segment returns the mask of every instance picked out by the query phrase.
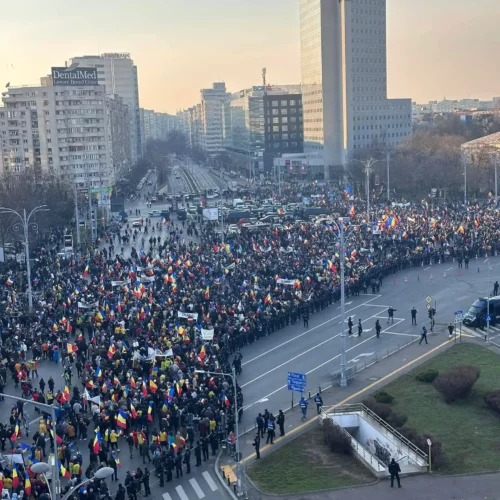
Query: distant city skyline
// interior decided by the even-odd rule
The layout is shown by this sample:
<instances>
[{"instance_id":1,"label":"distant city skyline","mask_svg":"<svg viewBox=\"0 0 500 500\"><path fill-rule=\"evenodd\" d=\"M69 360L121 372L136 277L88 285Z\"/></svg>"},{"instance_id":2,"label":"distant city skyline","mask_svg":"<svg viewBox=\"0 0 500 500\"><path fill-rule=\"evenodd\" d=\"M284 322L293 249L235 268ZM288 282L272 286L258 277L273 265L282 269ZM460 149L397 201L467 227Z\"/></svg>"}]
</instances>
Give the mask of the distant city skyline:
<instances>
[{"instance_id":1,"label":"distant city skyline","mask_svg":"<svg viewBox=\"0 0 500 500\"><path fill-rule=\"evenodd\" d=\"M27 0L17 0L16 9L4 9L0 21L0 88L9 82L13 85L38 84L41 76L48 74L51 66L61 66L72 57L110 52L130 52L138 68L140 107L171 113L193 105L200 101L200 89L211 87L213 82L224 81L230 93L261 83L261 68L266 66L269 84L300 84L299 0L238 0L214 0L208 3L203 0L190 0L189 4L182 2L151 0L139 8L134 4L124 4L118 0L103 2L89 0L83 5L75 0L52 0L49 4ZM472 98L487 100L500 94L500 67L494 63L500 44L500 31L496 26L500 11L499 0L482 0L471 7L467 0L387 0L388 50L388 97L411 97L414 102L423 103L434 100Z\"/></svg>"}]
</instances>

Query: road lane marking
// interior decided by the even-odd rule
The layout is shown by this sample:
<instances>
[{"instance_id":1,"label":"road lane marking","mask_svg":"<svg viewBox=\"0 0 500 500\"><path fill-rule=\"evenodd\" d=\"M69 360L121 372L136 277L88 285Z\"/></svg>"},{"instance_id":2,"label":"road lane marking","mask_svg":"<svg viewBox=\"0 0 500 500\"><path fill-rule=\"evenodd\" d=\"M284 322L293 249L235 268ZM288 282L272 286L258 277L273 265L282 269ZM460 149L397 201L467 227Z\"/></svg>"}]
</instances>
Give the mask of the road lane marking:
<instances>
[{"instance_id":1,"label":"road lane marking","mask_svg":"<svg viewBox=\"0 0 500 500\"><path fill-rule=\"evenodd\" d=\"M216 484L208 471L204 471L202 474L212 491L216 491L218 488Z\"/></svg>"},{"instance_id":2,"label":"road lane marking","mask_svg":"<svg viewBox=\"0 0 500 500\"><path fill-rule=\"evenodd\" d=\"M286 388L287 388L287 385L283 385L269 394L251 404L244 407L244 411L245 410L258 403L264 399L269 398L269 397ZM342 356L339 354L312 369L305 374L308 375L312 373L327 364ZM346 353L351 351L372 339L377 336L373 335L346 350Z\"/></svg>"},{"instance_id":3,"label":"road lane marking","mask_svg":"<svg viewBox=\"0 0 500 500\"><path fill-rule=\"evenodd\" d=\"M343 405L354 399L395 375L440 349L454 341L452 340L448 340L424 353L411 361L387 374L381 378L355 393L347 397L343 400L333 406L338 406ZM301 424L287 433L287 437L296 433L313 423L317 421L314 417L312 419ZM255 457L255 453L252 454L242 459L240 463L247 463L250 459ZM271 445L267 444L260 449L261 453L271 448ZM280 438L275 438L275 444ZM234 464L233 469L237 466Z\"/></svg>"},{"instance_id":4,"label":"road lane marking","mask_svg":"<svg viewBox=\"0 0 500 500\"><path fill-rule=\"evenodd\" d=\"M197 482L195 478L191 478L189 481L194 490L198 497L199 498L201 499L205 497L205 495Z\"/></svg>"},{"instance_id":5,"label":"road lane marking","mask_svg":"<svg viewBox=\"0 0 500 500\"><path fill-rule=\"evenodd\" d=\"M172 500L172 499L169 493L165 493L161 496L163 496L164 500Z\"/></svg>"},{"instance_id":6,"label":"road lane marking","mask_svg":"<svg viewBox=\"0 0 500 500\"><path fill-rule=\"evenodd\" d=\"M448 272L454 269L454 267L451 267L447 269L446 272Z\"/></svg>"},{"instance_id":7,"label":"road lane marking","mask_svg":"<svg viewBox=\"0 0 500 500\"><path fill-rule=\"evenodd\" d=\"M299 338L304 336L317 329L322 327L327 324L341 317L341 315L337 315L322 323L286 341L247 361L241 364L244 366L254 361L255 361L281 347ZM349 310L344 313L347 314L352 311L367 304L377 298L381 297L381 295L376 295L374 298Z\"/></svg>"},{"instance_id":8,"label":"road lane marking","mask_svg":"<svg viewBox=\"0 0 500 500\"><path fill-rule=\"evenodd\" d=\"M182 487L183 486L178 486L177 485L176 490L178 494L181 499L182 500L189 500L189 499L184 490Z\"/></svg>"},{"instance_id":9,"label":"road lane marking","mask_svg":"<svg viewBox=\"0 0 500 500\"><path fill-rule=\"evenodd\" d=\"M334 336L323 341L300 353L294 357L286 360L286 361L279 365L274 367L251 380L241 385L241 389L268 375L274 371L286 365L302 356L342 335L341 333ZM363 323L371 319L377 317L374 315L364 320L362 320L362 324Z\"/></svg>"},{"instance_id":10,"label":"road lane marking","mask_svg":"<svg viewBox=\"0 0 500 500\"><path fill-rule=\"evenodd\" d=\"M414 334L405 333L391 332L386 332L384 333L388 335L392 335L407 336L414 337L419 335L418 333Z\"/></svg>"},{"instance_id":11,"label":"road lane marking","mask_svg":"<svg viewBox=\"0 0 500 500\"><path fill-rule=\"evenodd\" d=\"M426 271L430 269L430 267L428 267L423 270Z\"/></svg>"}]
</instances>

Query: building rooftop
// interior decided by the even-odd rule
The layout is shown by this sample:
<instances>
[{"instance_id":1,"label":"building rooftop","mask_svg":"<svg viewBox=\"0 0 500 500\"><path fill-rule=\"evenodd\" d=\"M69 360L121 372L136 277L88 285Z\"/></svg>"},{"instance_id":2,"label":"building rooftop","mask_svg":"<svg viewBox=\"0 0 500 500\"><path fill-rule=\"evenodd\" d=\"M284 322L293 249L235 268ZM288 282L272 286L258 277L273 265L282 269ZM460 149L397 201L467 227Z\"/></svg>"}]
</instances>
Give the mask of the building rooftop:
<instances>
[{"instance_id":1,"label":"building rooftop","mask_svg":"<svg viewBox=\"0 0 500 500\"><path fill-rule=\"evenodd\" d=\"M500 131L471 141L466 142L461 145L462 148L491 147L500 149Z\"/></svg>"}]
</instances>

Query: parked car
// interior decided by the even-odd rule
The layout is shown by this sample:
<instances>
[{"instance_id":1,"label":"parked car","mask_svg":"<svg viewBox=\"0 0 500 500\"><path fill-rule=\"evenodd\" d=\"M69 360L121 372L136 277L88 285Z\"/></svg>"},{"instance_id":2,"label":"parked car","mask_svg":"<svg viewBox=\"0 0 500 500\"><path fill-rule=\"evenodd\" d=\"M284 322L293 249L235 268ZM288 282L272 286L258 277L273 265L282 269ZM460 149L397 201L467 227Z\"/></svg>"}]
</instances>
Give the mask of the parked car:
<instances>
[{"instance_id":1,"label":"parked car","mask_svg":"<svg viewBox=\"0 0 500 500\"><path fill-rule=\"evenodd\" d=\"M160 217L161 215L161 211L159 210L153 210L149 212L149 216L152 217Z\"/></svg>"}]
</instances>

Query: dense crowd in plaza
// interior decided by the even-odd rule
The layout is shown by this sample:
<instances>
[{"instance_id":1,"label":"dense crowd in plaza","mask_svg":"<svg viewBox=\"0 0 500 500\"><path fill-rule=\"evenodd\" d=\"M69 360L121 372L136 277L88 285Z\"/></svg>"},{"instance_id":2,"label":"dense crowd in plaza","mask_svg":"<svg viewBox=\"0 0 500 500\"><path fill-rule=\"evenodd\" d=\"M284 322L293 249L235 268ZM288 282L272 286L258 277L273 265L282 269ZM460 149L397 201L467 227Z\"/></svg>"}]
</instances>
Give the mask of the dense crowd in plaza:
<instances>
[{"instance_id":1,"label":"dense crowd in plaza","mask_svg":"<svg viewBox=\"0 0 500 500\"><path fill-rule=\"evenodd\" d=\"M191 449L197 465L217 450L223 438L234 442L235 425L243 409L243 395L239 387L235 395L230 377L213 375L240 369L242 347L329 306L340 299L340 249L337 216L351 217L345 229L345 257L346 291L348 295L378 290L386 276L403 268L453 259L459 261L498 251L500 220L491 205L436 204L434 209L429 201L386 205L373 200L369 224L364 203L329 185L314 184L301 187L301 194L336 217L297 221L285 213L279 226L222 236L215 223L146 220L143 228L122 227L121 237L148 242L144 248L136 247L129 258L119 252L122 242L117 235L101 233L97 244L79 257L62 258L56 254L62 233L53 233L54 247L39 248L31 270L34 295L34 313L28 316L24 266L13 262L4 266L1 287L3 306L0 387L26 399L57 405L57 423L37 408L42 419L30 428L25 414L33 405L14 404L9 422L0 427L0 441L5 454L12 450L24 457L21 463L4 462L0 485L15 497L48 495L44 479L31 471L30 464L45 460L57 441L61 475L66 489L91 476L103 464L114 468L116 480L122 454L139 457L151 470L139 468L134 475L121 473L116 499L135 498L139 487L148 495L150 470L162 482L191 469ZM38 377L38 364L55 362L64 367L48 380ZM105 485L98 480L85 486L85 499L108 494ZM296 188L284 185L281 204L297 202ZM75 443L84 440L90 457L84 460ZM268 197L269 192L256 190L253 199ZM75 496L82 498L82 490L75 490ZM241 411L234 412L235 398Z\"/></svg>"}]
</instances>

